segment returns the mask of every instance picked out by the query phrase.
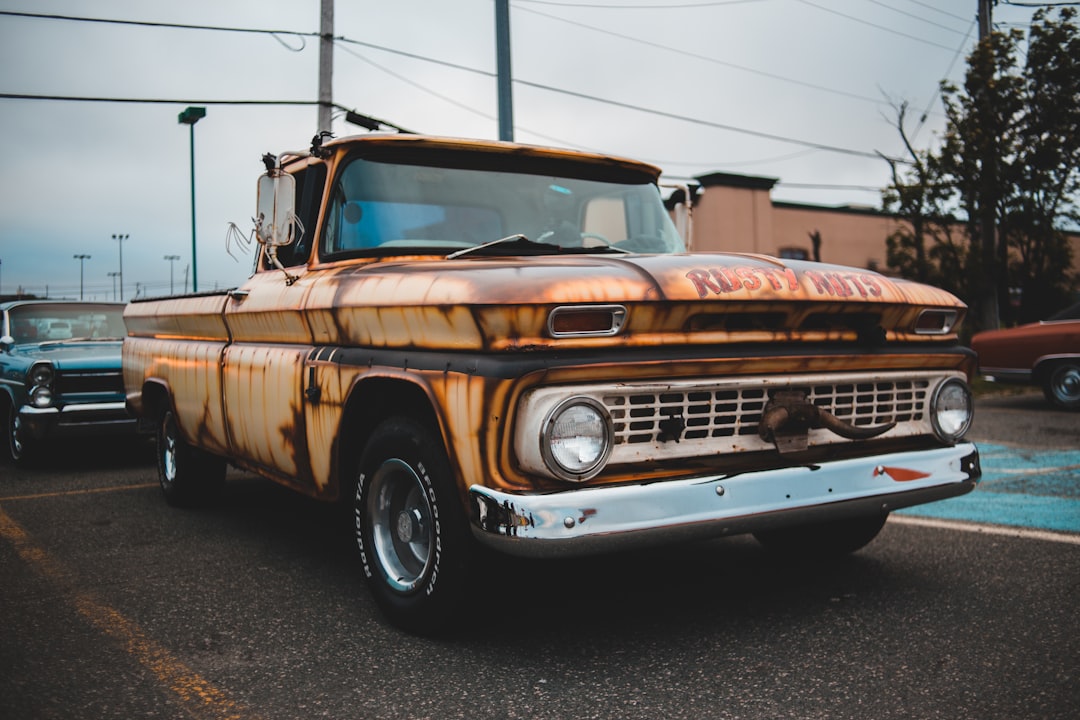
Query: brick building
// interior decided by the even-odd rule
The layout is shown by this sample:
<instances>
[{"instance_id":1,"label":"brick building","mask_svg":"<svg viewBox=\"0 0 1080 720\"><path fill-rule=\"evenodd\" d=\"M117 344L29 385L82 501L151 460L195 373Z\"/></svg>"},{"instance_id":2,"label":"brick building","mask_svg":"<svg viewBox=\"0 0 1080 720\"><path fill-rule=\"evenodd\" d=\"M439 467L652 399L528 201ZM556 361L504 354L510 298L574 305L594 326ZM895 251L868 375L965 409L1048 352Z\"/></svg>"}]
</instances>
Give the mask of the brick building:
<instances>
[{"instance_id":1,"label":"brick building","mask_svg":"<svg viewBox=\"0 0 1080 720\"><path fill-rule=\"evenodd\" d=\"M699 187L694 208L691 247L696 250L759 253L788 258L817 259L827 262L888 272L886 260L886 238L905 223L896 216L868 207L841 206L833 207L773 201L770 193L778 179L717 172L696 178ZM1068 233L1073 250L1073 274L1080 277L1080 233ZM820 238L819 256L815 258L814 235Z\"/></svg>"}]
</instances>

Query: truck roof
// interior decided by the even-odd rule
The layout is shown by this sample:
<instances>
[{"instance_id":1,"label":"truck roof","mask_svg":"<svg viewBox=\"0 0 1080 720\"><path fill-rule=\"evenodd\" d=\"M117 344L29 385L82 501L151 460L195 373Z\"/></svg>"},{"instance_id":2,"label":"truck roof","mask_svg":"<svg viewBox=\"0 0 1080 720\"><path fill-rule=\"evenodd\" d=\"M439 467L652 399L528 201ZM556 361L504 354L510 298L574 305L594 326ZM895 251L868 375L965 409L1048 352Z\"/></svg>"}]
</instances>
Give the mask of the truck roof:
<instances>
[{"instance_id":1,"label":"truck roof","mask_svg":"<svg viewBox=\"0 0 1080 720\"><path fill-rule=\"evenodd\" d=\"M348 136L325 141L324 147L331 150L359 151L364 155L373 159L402 159L423 157L427 163L440 164L446 161L458 166L467 159L468 167L485 168L489 166L498 166L512 159L541 172L545 166L587 165L595 169L605 169L618 176L634 176L638 179L656 183L662 169L650 164L626 158L582 151L500 141L405 134L374 133L365 135Z\"/></svg>"}]
</instances>

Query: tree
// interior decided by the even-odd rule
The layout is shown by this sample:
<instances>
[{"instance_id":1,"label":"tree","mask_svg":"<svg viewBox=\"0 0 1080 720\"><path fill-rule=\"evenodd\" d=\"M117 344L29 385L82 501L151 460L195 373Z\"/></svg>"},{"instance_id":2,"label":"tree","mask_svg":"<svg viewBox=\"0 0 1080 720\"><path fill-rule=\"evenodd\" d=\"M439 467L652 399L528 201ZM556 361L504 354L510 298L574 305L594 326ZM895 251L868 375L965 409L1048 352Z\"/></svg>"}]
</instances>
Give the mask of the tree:
<instances>
[{"instance_id":1,"label":"tree","mask_svg":"<svg viewBox=\"0 0 1080 720\"><path fill-rule=\"evenodd\" d=\"M1070 284L1068 272L1072 259L1061 226L1080 221L1077 203L1080 192L1080 40L1072 7L1056 11L1040 10L1034 15L1023 67L1016 61L1024 35L1018 31L990 33L971 53L962 89L943 82L942 91L947 121L939 150L915 150L904 131L904 104L899 107L897 125L910 158L903 172L892 162L893 180L883 193L883 206L907 219L910 227L889 239L889 265L905 276L938 284L956 293L971 306L975 329L996 328L1000 319L1023 320L1041 317L1065 303ZM1019 293L1018 309L1009 301ZM956 237L958 225L966 237Z\"/></svg>"}]
</instances>

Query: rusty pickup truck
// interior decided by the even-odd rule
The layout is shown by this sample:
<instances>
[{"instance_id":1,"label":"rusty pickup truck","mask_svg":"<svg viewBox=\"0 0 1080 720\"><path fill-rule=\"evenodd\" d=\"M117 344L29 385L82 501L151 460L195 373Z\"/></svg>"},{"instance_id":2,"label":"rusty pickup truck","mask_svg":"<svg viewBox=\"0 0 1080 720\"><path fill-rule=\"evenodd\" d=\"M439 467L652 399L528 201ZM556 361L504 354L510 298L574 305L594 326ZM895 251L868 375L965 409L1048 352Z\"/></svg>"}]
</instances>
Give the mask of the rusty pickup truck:
<instances>
[{"instance_id":1,"label":"rusty pickup truck","mask_svg":"<svg viewBox=\"0 0 1080 720\"><path fill-rule=\"evenodd\" d=\"M157 434L158 475L166 500L182 506L206 502L223 483L227 462L316 498L345 504L358 550L357 561L384 616L400 627L420 632L438 629L467 596L482 546L522 557L560 557L749 532L774 552L821 555L852 552L874 539L892 510L968 493L980 477L978 449L964 438L974 410L968 380L977 363L956 337L966 306L944 291L864 270L756 255L689 252L663 199L656 167L616 157L506 143L375 134L313 143L310 150L263 157L268 172L259 178L254 271L244 284L228 291L135 301L126 306L123 368L128 408Z\"/></svg>"}]
</instances>

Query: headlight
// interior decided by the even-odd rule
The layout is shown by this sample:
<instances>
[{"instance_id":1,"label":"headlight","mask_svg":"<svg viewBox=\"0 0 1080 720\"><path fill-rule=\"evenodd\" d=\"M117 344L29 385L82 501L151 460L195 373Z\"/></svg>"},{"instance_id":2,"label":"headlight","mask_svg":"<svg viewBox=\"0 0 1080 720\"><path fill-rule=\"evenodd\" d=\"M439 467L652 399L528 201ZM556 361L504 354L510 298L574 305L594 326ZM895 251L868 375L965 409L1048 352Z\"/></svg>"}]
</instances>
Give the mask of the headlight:
<instances>
[{"instance_id":1,"label":"headlight","mask_svg":"<svg viewBox=\"0 0 1080 720\"><path fill-rule=\"evenodd\" d=\"M611 421L606 409L596 401L586 398L573 398L564 402L554 409L545 423L541 441L541 449L545 462L551 471L563 479L578 482L587 480L601 471L611 451L612 438Z\"/></svg>"},{"instance_id":2,"label":"headlight","mask_svg":"<svg viewBox=\"0 0 1080 720\"><path fill-rule=\"evenodd\" d=\"M29 374L29 378L31 386L49 386L53 381L54 377L54 373L52 365L46 362L34 364Z\"/></svg>"},{"instance_id":3,"label":"headlight","mask_svg":"<svg viewBox=\"0 0 1080 720\"><path fill-rule=\"evenodd\" d=\"M42 408L50 406L53 401L53 393L51 389L47 387L35 387L32 391L30 395L31 404L37 408Z\"/></svg>"},{"instance_id":4,"label":"headlight","mask_svg":"<svg viewBox=\"0 0 1080 720\"><path fill-rule=\"evenodd\" d=\"M953 377L939 385L931 401L931 420L935 434L944 442L953 443L963 437L970 427L973 416L973 403L971 394L965 382Z\"/></svg>"}]
</instances>

